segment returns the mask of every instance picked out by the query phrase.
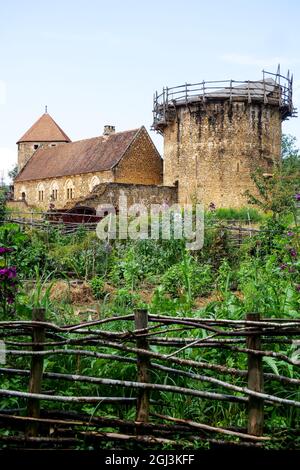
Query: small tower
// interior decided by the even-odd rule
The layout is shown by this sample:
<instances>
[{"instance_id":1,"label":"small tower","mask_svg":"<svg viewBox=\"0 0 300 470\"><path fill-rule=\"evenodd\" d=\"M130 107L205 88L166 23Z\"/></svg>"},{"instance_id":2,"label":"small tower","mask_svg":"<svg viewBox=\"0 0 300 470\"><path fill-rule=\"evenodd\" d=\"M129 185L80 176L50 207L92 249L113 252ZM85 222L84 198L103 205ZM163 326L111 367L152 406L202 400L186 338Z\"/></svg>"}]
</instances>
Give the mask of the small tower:
<instances>
[{"instance_id":1,"label":"small tower","mask_svg":"<svg viewBox=\"0 0 300 470\"><path fill-rule=\"evenodd\" d=\"M48 113L46 106L45 112L21 138L17 141L18 149L18 171L20 172L37 149L42 146L54 146L71 142L69 138Z\"/></svg>"},{"instance_id":2,"label":"small tower","mask_svg":"<svg viewBox=\"0 0 300 470\"><path fill-rule=\"evenodd\" d=\"M154 115L153 128L164 136L164 185L178 184L179 203L187 203L193 201L201 202L206 206L213 202L217 207L240 207L246 205L247 201L243 194L247 190L256 191L250 174L260 166L266 173L271 174L274 163L280 161L281 153L281 128L282 120L294 115L292 100L292 77L282 77L278 68L278 74L263 73L262 80L240 82L231 80L220 82L203 82L195 84L187 84L172 88L164 88L162 94L154 94Z\"/></svg>"}]
</instances>

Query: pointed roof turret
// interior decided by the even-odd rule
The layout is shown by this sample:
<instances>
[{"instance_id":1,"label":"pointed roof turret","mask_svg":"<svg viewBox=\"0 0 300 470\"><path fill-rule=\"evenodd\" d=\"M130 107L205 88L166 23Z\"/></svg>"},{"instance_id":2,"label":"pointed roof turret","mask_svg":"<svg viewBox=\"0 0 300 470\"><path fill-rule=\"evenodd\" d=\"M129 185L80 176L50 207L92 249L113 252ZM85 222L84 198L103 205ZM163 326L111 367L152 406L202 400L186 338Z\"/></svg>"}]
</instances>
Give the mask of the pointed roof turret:
<instances>
[{"instance_id":1,"label":"pointed roof turret","mask_svg":"<svg viewBox=\"0 0 300 470\"><path fill-rule=\"evenodd\" d=\"M23 142L71 142L70 138L63 131L54 120L46 111L32 126L18 141L17 144Z\"/></svg>"}]
</instances>

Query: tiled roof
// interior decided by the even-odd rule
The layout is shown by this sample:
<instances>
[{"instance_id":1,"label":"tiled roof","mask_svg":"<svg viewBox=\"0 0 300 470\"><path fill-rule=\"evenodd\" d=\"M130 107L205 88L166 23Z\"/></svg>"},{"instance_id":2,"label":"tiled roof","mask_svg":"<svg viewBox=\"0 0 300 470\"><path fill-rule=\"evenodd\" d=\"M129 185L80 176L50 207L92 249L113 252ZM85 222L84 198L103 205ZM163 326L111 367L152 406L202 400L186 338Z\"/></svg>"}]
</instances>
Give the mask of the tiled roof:
<instances>
[{"instance_id":1,"label":"tiled roof","mask_svg":"<svg viewBox=\"0 0 300 470\"><path fill-rule=\"evenodd\" d=\"M25 134L19 139L17 143L24 142L70 142L69 138L53 119L47 112L41 116Z\"/></svg>"},{"instance_id":2,"label":"tiled roof","mask_svg":"<svg viewBox=\"0 0 300 470\"><path fill-rule=\"evenodd\" d=\"M91 173L112 169L120 160L129 146L137 135L143 128L112 134L108 136L102 136L70 143L58 145L54 147L47 147L38 149L18 175L15 180L17 182L74 175L76 174Z\"/></svg>"}]
</instances>

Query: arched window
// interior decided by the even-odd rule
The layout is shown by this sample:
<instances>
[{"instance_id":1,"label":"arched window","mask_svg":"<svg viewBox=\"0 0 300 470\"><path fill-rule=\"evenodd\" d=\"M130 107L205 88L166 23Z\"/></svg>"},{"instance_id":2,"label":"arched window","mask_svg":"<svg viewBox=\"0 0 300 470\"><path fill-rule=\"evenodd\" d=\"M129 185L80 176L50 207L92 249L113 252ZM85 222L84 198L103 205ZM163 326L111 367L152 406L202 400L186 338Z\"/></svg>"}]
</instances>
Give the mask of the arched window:
<instances>
[{"instance_id":1,"label":"arched window","mask_svg":"<svg viewBox=\"0 0 300 470\"><path fill-rule=\"evenodd\" d=\"M67 200L70 200L74 198L74 183L69 178L66 183L66 194Z\"/></svg>"},{"instance_id":2,"label":"arched window","mask_svg":"<svg viewBox=\"0 0 300 470\"><path fill-rule=\"evenodd\" d=\"M93 176L90 181L89 186L90 193L93 189L95 189L93 188L100 184L100 180L98 176Z\"/></svg>"},{"instance_id":3,"label":"arched window","mask_svg":"<svg viewBox=\"0 0 300 470\"><path fill-rule=\"evenodd\" d=\"M20 190L21 197L22 201L25 201L26 199L26 190L25 186L22 186Z\"/></svg>"},{"instance_id":4,"label":"arched window","mask_svg":"<svg viewBox=\"0 0 300 470\"><path fill-rule=\"evenodd\" d=\"M43 184L44 183L39 183L37 187L38 197L38 202L42 202L44 201L45 193L45 188Z\"/></svg>"},{"instance_id":5,"label":"arched window","mask_svg":"<svg viewBox=\"0 0 300 470\"><path fill-rule=\"evenodd\" d=\"M52 201L56 201L58 199L58 195L59 187L57 181L53 181L51 184L50 189L51 199Z\"/></svg>"}]
</instances>

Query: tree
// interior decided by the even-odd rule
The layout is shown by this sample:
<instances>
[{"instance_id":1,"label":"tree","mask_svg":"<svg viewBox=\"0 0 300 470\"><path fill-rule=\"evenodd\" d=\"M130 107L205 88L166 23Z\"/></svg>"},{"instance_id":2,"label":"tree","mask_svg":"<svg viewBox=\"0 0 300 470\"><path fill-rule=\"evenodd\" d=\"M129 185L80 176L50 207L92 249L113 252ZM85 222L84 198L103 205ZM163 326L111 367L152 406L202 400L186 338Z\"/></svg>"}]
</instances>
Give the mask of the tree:
<instances>
[{"instance_id":1,"label":"tree","mask_svg":"<svg viewBox=\"0 0 300 470\"><path fill-rule=\"evenodd\" d=\"M282 159L282 163L283 171L289 174L295 172L300 171L300 150L296 146L297 138L289 134L282 134L282 154L281 152Z\"/></svg>"},{"instance_id":2,"label":"tree","mask_svg":"<svg viewBox=\"0 0 300 470\"><path fill-rule=\"evenodd\" d=\"M251 175L257 190L255 194L251 193L248 189L245 193L249 203L260 207L263 211L272 213L274 218L278 219L282 215L288 213L295 212L295 198L300 189L300 154L296 144L296 138L290 135L282 135L282 163L275 165L271 177L269 175L266 177L263 169L259 168Z\"/></svg>"},{"instance_id":3,"label":"tree","mask_svg":"<svg viewBox=\"0 0 300 470\"><path fill-rule=\"evenodd\" d=\"M18 173L18 165L16 164L8 173L9 178L10 178L13 182L16 177Z\"/></svg>"}]
</instances>

